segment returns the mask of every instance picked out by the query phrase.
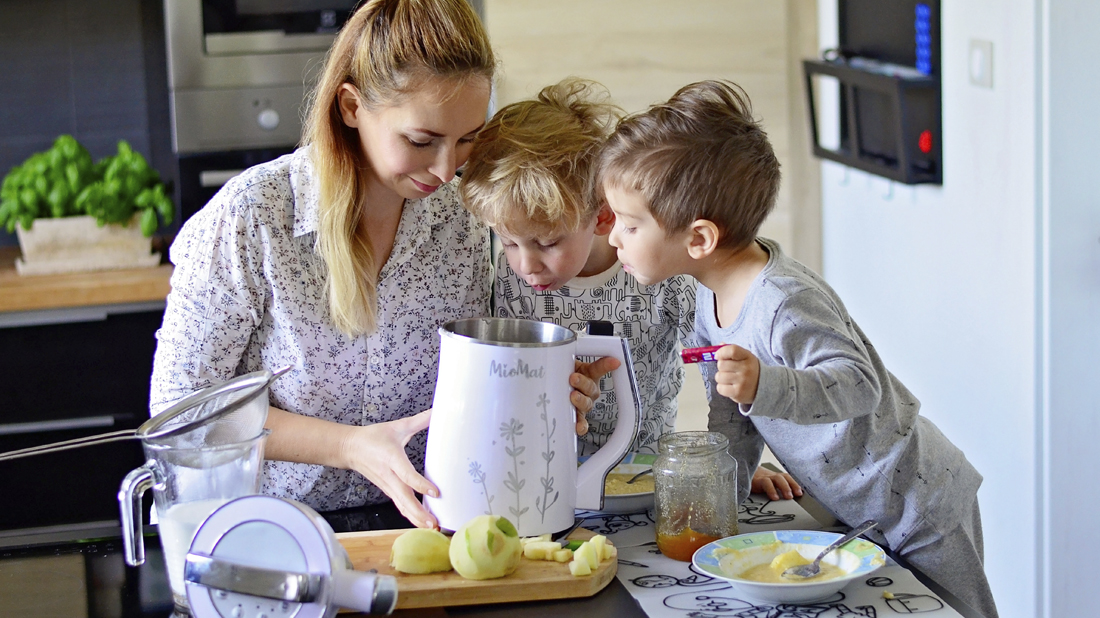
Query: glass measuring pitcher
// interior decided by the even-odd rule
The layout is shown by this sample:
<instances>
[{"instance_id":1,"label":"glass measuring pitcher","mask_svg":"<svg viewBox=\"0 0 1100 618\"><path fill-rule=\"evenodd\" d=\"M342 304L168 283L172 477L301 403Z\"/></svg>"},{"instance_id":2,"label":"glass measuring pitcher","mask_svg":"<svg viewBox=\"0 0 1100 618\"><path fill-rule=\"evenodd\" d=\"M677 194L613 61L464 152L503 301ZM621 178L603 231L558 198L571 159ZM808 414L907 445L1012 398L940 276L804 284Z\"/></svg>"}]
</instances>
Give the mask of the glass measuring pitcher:
<instances>
[{"instance_id":1,"label":"glass measuring pitcher","mask_svg":"<svg viewBox=\"0 0 1100 618\"><path fill-rule=\"evenodd\" d=\"M141 503L143 493L151 487L159 523L159 534L174 602L178 610L187 611L186 592L183 579L184 561L196 529L217 508L233 499L259 493L262 477L263 447L270 430L264 429L251 440L211 446L187 447L143 442L147 463L129 473L123 482L119 494L125 559L128 565L137 566L144 562Z\"/></svg>"}]
</instances>

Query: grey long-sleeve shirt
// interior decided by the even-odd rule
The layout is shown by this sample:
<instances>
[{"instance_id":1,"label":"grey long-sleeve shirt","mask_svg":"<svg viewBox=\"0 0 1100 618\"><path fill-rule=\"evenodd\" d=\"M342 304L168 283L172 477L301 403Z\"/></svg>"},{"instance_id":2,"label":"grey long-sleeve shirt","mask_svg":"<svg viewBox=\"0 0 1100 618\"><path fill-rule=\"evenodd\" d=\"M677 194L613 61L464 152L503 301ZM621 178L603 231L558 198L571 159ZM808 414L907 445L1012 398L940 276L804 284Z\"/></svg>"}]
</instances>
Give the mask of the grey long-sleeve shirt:
<instances>
[{"instance_id":1,"label":"grey long-sleeve shirt","mask_svg":"<svg viewBox=\"0 0 1100 618\"><path fill-rule=\"evenodd\" d=\"M838 296L819 275L782 253L776 242L762 238L757 240L771 258L752 284L736 322L723 328L717 324L714 292L699 284L697 295L696 334L700 345L736 344L751 351L761 362L760 380L756 397L751 406L741 406L715 391L715 364L705 363L701 366L710 404L709 428L727 435L739 464L741 499L747 495L749 475L758 465L764 442L806 491L851 526L872 517L880 522L875 539L903 553L907 535L921 524L929 524L942 534L953 529L970 512L982 477L931 421L919 415L920 402L885 367L871 343L851 318Z\"/></svg>"}]
</instances>

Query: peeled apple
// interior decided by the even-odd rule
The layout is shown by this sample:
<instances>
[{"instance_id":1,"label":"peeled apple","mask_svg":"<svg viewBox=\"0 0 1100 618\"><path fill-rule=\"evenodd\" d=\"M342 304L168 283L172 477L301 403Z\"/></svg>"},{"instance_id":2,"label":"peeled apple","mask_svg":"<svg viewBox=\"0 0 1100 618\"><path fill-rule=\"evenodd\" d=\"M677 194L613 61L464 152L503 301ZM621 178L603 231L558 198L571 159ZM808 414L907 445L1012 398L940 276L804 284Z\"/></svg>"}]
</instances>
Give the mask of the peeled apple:
<instances>
[{"instance_id":1,"label":"peeled apple","mask_svg":"<svg viewBox=\"0 0 1100 618\"><path fill-rule=\"evenodd\" d=\"M450 561L455 571L465 578L477 580L498 578L512 573L519 565L523 550L521 541L513 524L506 518L494 515L482 515L474 518L456 531L450 540L449 553Z\"/></svg>"},{"instance_id":2,"label":"peeled apple","mask_svg":"<svg viewBox=\"0 0 1100 618\"><path fill-rule=\"evenodd\" d=\"M391 548L390 565L396 570L404 573L415 574L423 574L451 570L451 565L448 553L450 544L450 539L437 530L423 529L411 529L395 539Z\"/></svg>"}]
</instances>

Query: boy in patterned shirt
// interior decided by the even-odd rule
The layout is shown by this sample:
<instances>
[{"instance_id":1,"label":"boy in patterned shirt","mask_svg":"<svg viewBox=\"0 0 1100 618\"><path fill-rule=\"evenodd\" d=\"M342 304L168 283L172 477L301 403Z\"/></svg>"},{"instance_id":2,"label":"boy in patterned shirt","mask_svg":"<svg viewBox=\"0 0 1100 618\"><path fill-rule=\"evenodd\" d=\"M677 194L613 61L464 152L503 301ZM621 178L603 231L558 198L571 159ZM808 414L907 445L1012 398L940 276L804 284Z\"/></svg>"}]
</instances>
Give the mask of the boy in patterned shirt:
<instances>
[{"instance_id":1,"label":"boy in patterned shirt","mask_svg":"<svg viewBox=\"0 0 1100 618\"><path fill-rule=\"evenodd\" d=\"M591 199L590 171L596 155L619 116L618 108L607 102L606 91L593 82L571 78L543 89L536 99L510 104L499 111L479 133L459 188L465 207L492 227L503 249L495 261L494 312L497 316L549 321L580 332L590 320L612 322L616 335L629 340L642 404L639 434L629 451L656 454L658 438L674 430L678 394L685 378L677 344L689 345L694 322L695 281L687 276L678 276L645 286L624 271L607 239L615 218L606 204ZM603 395L587 415L588 429L578 440L579 455L590 455L606 442L616 424L614 392L603 387ZM753 488L775 499L802 494L792 478L762 469L755 474Z\"/></svg>"},{"instance_id":2,"label":"boy in patterned shirt","mask_svg":"<svg viewBox=\"0 0 1100 618\"><path fill-rule=\"evenodd\" d=\"M698 279L695 336L700 345L720 345L715 362L702 364L710 402L709 429L727 434L741 470L755 465L765 444L812 495L849 526L874 518L879 523L867 536L888 547L987 618L995 618L997 611L984 573L981 522L976 493L983 478L932 422L918 414L920 403L885 366L873 346L825 280L782 252L778 244L756 234L774 205L780 179L779 164L764 132L752 117L748 99L740 88L726 82L706 81L685 86L667 102L621 120L598 157L593 182L617 218L609 237L625 270L645 285L688 274Z\"/></svg>"}]
</instances>

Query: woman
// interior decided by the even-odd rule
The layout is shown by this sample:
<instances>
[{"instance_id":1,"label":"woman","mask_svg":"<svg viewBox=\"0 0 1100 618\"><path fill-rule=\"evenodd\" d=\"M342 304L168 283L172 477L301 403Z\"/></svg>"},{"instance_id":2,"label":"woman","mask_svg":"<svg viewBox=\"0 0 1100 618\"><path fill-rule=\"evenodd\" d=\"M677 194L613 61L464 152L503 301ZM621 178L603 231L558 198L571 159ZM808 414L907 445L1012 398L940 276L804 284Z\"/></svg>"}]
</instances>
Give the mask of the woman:
<instances>
[{"instance_id":1,"label":"woman","mask_svg":"<svg viewBox=\"0 0 1100 618\"><path fill-rule=\"evenodd\" d=\"M247 372L291 366L295 369L272 384L267 459L263 493L294 499L323 511L391 500L414 525L434 528L436 520L416 499L414 492L436 495L438 490L415 470L421 468L438 356L438 327L449 320L489 314L490 271L488 231L461 208L451 179L467 157L486 115L495 60L482 25L465 0L374 0L360 7L336 39L312 99L303 148L277 160L251 168L225 185L207 206L185 224L170 251L175 270L154 362L150 407L157 413L191 392ZM583 416L599 390L585 374L572 375L574 405ZM601 375L614 360L592 366L586 375Z\"/></svg>"}]
</instances>

